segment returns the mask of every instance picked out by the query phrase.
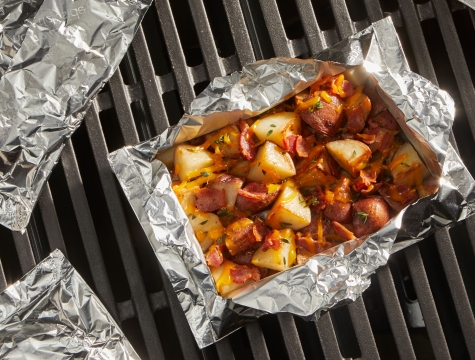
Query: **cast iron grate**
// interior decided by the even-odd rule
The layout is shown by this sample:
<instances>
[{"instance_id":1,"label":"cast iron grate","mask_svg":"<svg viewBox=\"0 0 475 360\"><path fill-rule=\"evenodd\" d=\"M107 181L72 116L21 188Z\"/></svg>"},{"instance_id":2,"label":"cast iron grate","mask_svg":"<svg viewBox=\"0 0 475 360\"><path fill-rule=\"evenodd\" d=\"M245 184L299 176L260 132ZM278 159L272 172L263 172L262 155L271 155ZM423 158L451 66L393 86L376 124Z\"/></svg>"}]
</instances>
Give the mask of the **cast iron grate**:
<instances>
[{"instance_id":1,"label":"cast iron grate","mask_svg":"<svg viewBox=\"0 0 475 360\"><path fill-rule=\"evenodd\" d=\"M107 162L106 154L125 145L150 138L178 120L195 95L205 87L213 77L230 73L255 60L275 56L308 57L384 16L391 16L398 30L412 69L448 90L455 99L457 110L453 141L471 172L475 175L475 159L472 155L475 131L475 51L472 43L475 32L475 12L455 1L437 0L216 0L156 0L144 19L131 48L117 72L95 101L82 126L67 143L61 160L44 190L26 234L12 233L0 227L0 290L14 282L55 248L61 249L99 296L144 359L304 359L379 358L388 359L475 358L475 321L473 313L475 302L475 220L469 220L450 230L441 230L425 241L391 258L389 265L376 271L371 288L354 303L334 309L315 324L286 314L266 316L202 351L197 348L181 309L167 281L162 281L162 271Z\"/></svg>"}]
</instances>

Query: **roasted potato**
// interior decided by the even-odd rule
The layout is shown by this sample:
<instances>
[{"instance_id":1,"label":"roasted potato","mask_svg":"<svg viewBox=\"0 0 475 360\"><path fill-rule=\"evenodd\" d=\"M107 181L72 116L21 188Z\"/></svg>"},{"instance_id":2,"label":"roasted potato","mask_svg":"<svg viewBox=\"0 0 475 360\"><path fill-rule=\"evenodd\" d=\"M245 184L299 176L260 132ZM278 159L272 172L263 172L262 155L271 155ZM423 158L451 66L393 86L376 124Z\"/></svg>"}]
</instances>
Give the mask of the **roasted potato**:
<instances>
[{"instance_id":1,"label":"roasted potato","mask_svg":"<svg viewBox=\"0 0 475 360\"><path fill-rule=\"evenodd\" d=\"M205 150L198 146L184 145L180 145L176 147L174 158L175 160L175 172L178 176L181 181L189 180L191 178L200 175L196 175L196 172L202 169L212 166L215 162L212 155L209 151Z\"/></svg>"},{"instance_id":2,"label":"roasted potato","mask_svg":"<svg viewBox=\"0 0 475 360\"><path fill-rule=\"evenodd\" d=\"M294 232L291 229L288 228L280 230L274 230L270 236L273 237L281 243L277 250L270 248L264 251L262 247L256 250L252 258L252 264L259 267L267 268L279 271L283 271L291 267L295 263L296 257L296 249Z\"/></svg>"},{"instance_id":3,"label":"roasted potato","mask_svg":"<svg viewBox=\"0 0 475 360\"><path fill-rule=\"evenodd\" d=\"M389 222L390 218L390 207L381 196L370 197L365 198L353 204L353 223L354 233L356 237L372 234L379 230Z\"/></svg>"},{"instance_id":4,"label":"roasted potato","mask_svg":"<svg viewBox=\"0 0 475 360\"><path fill-rule=\"evenodd\" d=\"M224 235L224 228L221 224L218 216L212 213L207 213L196 211L191 214L187 216L203 251L206 251L213 243L216 240Z\"/></svg>"},{"instance_id":5,"label":"roasted potato","mask_svg":"<svg viewBox=\"0 0 475 360\"><path fill-rule=\"evenodd\" d=\"M214 281L215 281L218 292L221 296L225 296L234 291L250 283L255 281L253 279L249 279L244 282L239 284L234 282L231 275L231 271L240 265L235 264L229 260L224 260L223 264L219 268L213 267L210 268Z\"/></svg>"},{"instance_id":6,"label":"roasted potato","mask_svg":"<svg viewBox=\"0 0 475 360\"><path fill-rule=\"evenodd\" d=\"M360 141L348 139L343 140L338 140L327 143L326 148L329 153L341 167L347 171L351 176L355 178L359 176L359 171L365 168L372 154L371 150L367 145Z\"/></svg>"},{"instance_id":7,"label":"roasted potato","mask_svg":"<svg viewBox=\"0 0 475 360\"><path fill-rule=\"evenodd\" d=\"M252 181L267 183L274 183L292 176L296 174L295 167L291 157L287 152L269 140L264 145L260 146L255 160L252 164L249 172L247 178Z\"/></svg>"},{"instance_id":8,"label":"roasted potato","mask_svg":"<svg viewBox=\"0 0 475 360\"><path fill-rule=\"evenodd\" d=\"M211 146L215 149L215 153L220 154L224 157L231 158L239 158L241 154L239 145L240 133L239 128L235 125L228 125L222 129L208 134L205 137L207 141L211 140Z\"/></svg>"},{"instance_id":9,"label":"roasted potato","mask_svg":"<svg viewBox=\"0 0 475 360\"><path fill-rule=\"evenodd\" d=\"M430 174L427 168L415 150L410 143L404 143L394 154L391 162L388 166L394 179L394 184L402 184L409 187L414 186L418 186L422 184L424 179L426 179Z\"/></svg>"},{"instance_id":10,"label":"roasted potato","mask_svg":"<svg viewBox=\"0 0 475 360\"><path fill-rule=\"evenodd\" d=\"M301 131L300 117L295 112L282 112L276 114L270 115L258 120L252 125L251 129L258 139L262 141L270 140L280 147L284 149L284 139L293 134L299 135Z\"/></svg>"},{"instance_id":11,"label":"roasted potato","mask_svg":"<svg viewBox=\"0 0 475 360\"><path fill-rule=\"evenodd\" d=\"M288 180L284 185L279 196L275 202L272 208L269 212L266 218L266 224L275 229L290 228L294 230L298 230L310 224L311 220L311 212L304 198L298 189L294 181Z\"/></svg>"},{"instance_id":12,"label":"roasted potato","mask_svg":"<svg viewBox=\"0 0 475 360\"><path fill-rule=\"evenodd\" d=\"M168 169L172 169L174 165L174 158L176 147L177 146L173 146L156 155L155 158L156 159L162 162Z\"/></svg>"},{"instance_id":13,"label":"roasted potato","mask_svg":"<svg viewBox=\"0 0 475 360\"><path fill-rule=\"evenodd\" d=\"M234 207L238 193L238 190L243 186L243 180L237 177L225 174L223 174L209 183L208 186L212 188L225 191L226 205L228 207Z\"/></svg>"}]
</instances>

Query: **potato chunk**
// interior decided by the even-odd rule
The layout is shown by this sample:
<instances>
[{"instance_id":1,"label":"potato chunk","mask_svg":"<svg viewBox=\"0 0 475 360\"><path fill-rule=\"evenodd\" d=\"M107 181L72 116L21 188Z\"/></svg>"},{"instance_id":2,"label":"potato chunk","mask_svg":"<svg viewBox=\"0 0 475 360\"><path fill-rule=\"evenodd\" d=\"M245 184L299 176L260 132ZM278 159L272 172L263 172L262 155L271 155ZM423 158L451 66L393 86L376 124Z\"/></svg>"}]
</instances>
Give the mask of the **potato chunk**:
<instances>
[{"instance_id":1,"label":"potato chunk","mask_svg":"<svg viewBox=\"0 0 475 360\"><path fill-rule=\"evenodd\" d=\"M421 185L424 179L428 177L430 173L415 150L410 143L405 143L394 154L391 162L388 166L394 179L394 184L402 184L408 187L417 186Z\"/></svg>"},{"instance_id":2,"label":"potato chunk","mask_svg":"<svg viewBox=\"0 0 475 360\"><path fill-rule=\"evenodd\" d=\"M261 246L254 254L251 261L253 265L278 271L283 271L291 267L294 263L296 259L296 248L294 232L291 229L288 228L280 230L274 230L271 236L276 237L281 243L278 249L270 248L264 251Z\"/></svg>"},{"instance_id":3,"label":"potato chunk","mask_svg":"<svg viewBox=\"0 0 475 360\"><path fill-rule=\"evenodd\" d=\"M294 230L298 230L310 224L311 220L311 212L300 192L293 181L289 180L284 185L280 195L269 212L266 219L266 223L270 226L275 229L290 228Z\"/></svg>"},{"instance_id":4,"label":"potato chunk","mask_svg":"<svg viewBox=\"0 0 475 360\"><path fill-rule=\"evenodd\" d=\"M230 272L238 265L229 260L224 260L223 264L219 268L214 267L210 267L211 273L216 284L217 289L219 294L223 297L236 290L250 283L254 282L254 279L249 279L242 283L238 284L234 282Z\"/></svg>"},{"instance_id":5,"label":"potato chunk","mask_svg":"<svg viewBox=\"0 0 475 360\"><path fill-rule=\"evenodd\" d=\"M185 181L192 177L194 172L201 169L214 165L214 161L209 151L203 149L198 146L184 145L178 145L175 151L175 171L181 181Z\"/></svg>"},{"instance_id":6,"label":"potato chunk","mask_svg":"<svg viewBox=\"0 0 475 360\"><path fill-rule=\"evenodd\" d=\"M372 154L370 148L362 142L356 140L347 139L343 140L339 140L330 142L326 144L326 148L330 155L337 161L340 166L346 170L349 174L355 178L359 176L359 171L365 167Z\"/></svg>"},{"instance_id":7,"label":"potato chunk","mask_svg":"<svg viewBox=\"0 0 475 360\"><path fill-rule=\"evenodd\" d=\"M172 169L174 164L174 158L176 147L177 146L173 146L156 155L155 158L165 164L165 165L168 169Z\"/></svg>"},{"instance_id":8,"label":"potato chunk","mask_svg":"<svg viewBox=\"0 0 475 360\"><path fill-rule=\"evenodd\" d=\"M208 134L204 137L207 141L212 140L211 146L215 148L216 153L219 153L225 157L232 158L239 158L241 154L239 145L240 131L236 125L229 125L219 130Z\"/></svg>"},{"instance_id":9,"label":"potato chunk","mask_svg":"<svg viewBox=\"0 0 475 360\"><path fill-rule=\"evenodd\" d=\"M243 186L243 180L237 177L226 174L224 174L215 179L208 184L208 187L216 189L225 191L226 205L228 207L234 207L238 194L238 190Z\"/></svg>"},{"instance_id":10,"label":"potato chunk","mask_svg":"<svg viewBox=\"0 0 475 360\"><path fill-rule=\"evenodd\" d=\"M207 213L196 210L190 215L188 217L191 225L203 251L205 251L212 245L214 241L223 236L224 232L224 228L221 224L218 216L212 213Z\"/></svg>"},{"instance_id":11,"label":"potato chunk","mask_svg":"<svg viewBox=\"0 0 475 360\"><path fill-rule=\"evenodd\" d=\"M271 141L266 141L266 143L259 148L255 161L251 165L247 178L252 181L268 183L274 183L278 181L292 176L296 174L295 166L290 155Z\"/></svg>"},{"instance_id":12,"label":"potato chunk","mask_svg":"<svg viewBox=\"0 0 475 360\"><path fill-rule=\"evenodd\" d=\"M299 116L293 112L282 112L276 114L270 115L256 121L251 128L255 135L262 141L269 140L281 147L285 147L284 143L284 139L290 135L294 134L299 135L301 125Z\"/></svg>"}]
</instances>

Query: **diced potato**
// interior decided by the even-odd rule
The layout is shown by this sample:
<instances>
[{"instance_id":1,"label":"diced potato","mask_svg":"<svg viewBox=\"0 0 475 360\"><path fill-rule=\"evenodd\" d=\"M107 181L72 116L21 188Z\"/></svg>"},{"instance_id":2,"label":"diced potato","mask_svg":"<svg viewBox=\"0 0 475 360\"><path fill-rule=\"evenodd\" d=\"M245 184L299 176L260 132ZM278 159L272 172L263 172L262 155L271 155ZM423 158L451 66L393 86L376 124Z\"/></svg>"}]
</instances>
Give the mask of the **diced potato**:
<instances>
[{"instance_id":1,"label":"diced potato","mask_svg":"<svg viewBox=\"0 0 475 360\"><path fill-rule=\"evenodd\" d=\"M184 145L180 145L176 147L175 154L175 171L181 181L188 180L193 172L214 165L214 161L209 151L203 149L198 146Z\"/></svg>"},{"instance_id":2,"label":"diced potato","mask_svg":"<svg viewBox=\"0 0 475 360\"><path fill-rule=\"evenodd\" d=\"M254 282L254 280L250 279L241 284L234 283L231 277L230 272L234 267L235 265L232 261L228 260L224 260L223 264L219 268L210 267L211 273L216 284L216 287L219 294L224 297L230 293L250 283Z\"/></svg>"},{"instance_id":3,"label":"diced potato","mask_svg":"<svg viewBox=\"0 0 475 360\"><path fill-rule=\"evenodd\" d=\"M252 181L268 183L274 183L278 181L292 176L296 174L295 166L290 155L271 141L266 141L265 144L259 147L255 161L252 164L249 172L247 178Z\"/></svg>"},{"instance_id":4,"label":"diced potato","mask_svg":"<svg viewBox=\"0 0 475 360\"><path fill-rule=\"evenodd\" d=\"M355 178L359 176L359 171L363 169L367 164L372 154L371 149L365 144L359 141L348 139L340 140L330 142L326 144L326 148L330 155L337 161L340 166L346 170L349 174Z\"/></svg>"},{"instance_id":5,"label":"diced potato","mask_svg":"<svg viewBox=\"0 0 475 360\"><path fill-rule=\"evenodd\" d=\"M270 115L256 121L252 126L252 130L259 140L263 141L267 140L272 141L279 146L283 148L284 147L284 139L290 135L295 134L299 135L301 126L300 117L294 112L282 112L276 114Z\"/></svg>"},{"instance_id":6,"label":"diced potato","mask_svg":"<svg viewBox=\"0 0 475 360\"><path fill-rule=\"evenodd\" d=\"M275 229L290 228L294 230L298 230L310 224L311 220L311 213L310 209L307 205L304 198L292 180L288 180L284 185L280 194L266 218L266 224Z\"/></svg>"},{"instance_id":7,"label":"diced potato","mask_svg":"<svg viewBox=\"0 0 475 360\"><path fill-rule=\"evenodd\" d=\"M421 185L424 179L428 177L430 173L415 150L410 143L404 143L394 154L391 162L388 166L394 179L394 184L403 184L409 187Z\"/></svg>"},{"instance_id":8,"label":"diced potato","mask_svg":"<svg viewBox=\"0 0 475 360\"><path fill-rule=\"evenodd\" d=\"M165 166L169 169L173 168L174 162L174 158L176 147L177 146L173 146L156 155L155 158L165 164Z\"/></svg>"},{"instance_id":9,"label":"diced potato","mask_svg":"<svg viewBox=\"0 0 475 360\"><path fill-rule=\"evenodd\" d=\"M271 236L281 239L281 246L277 251L272 248L263 251L261 247L255 252L252 258L252 264L256 266L279 271L283 271L291 267L294 263L296 259L296 249L294 232L291 229L288 228L280 230L274 230Z\"/></svg>"},{"instance_id":10,"label":"diced potato","mask_svg":"<svg viewBox=\"0 0 475 360\"><path fill-rule=\"evenodd\" d=\"M208 140L212 139L213 141L211 145L214 147L217 147L216 152L217 154L219 152L222 156L232 158L239 158L241 154L239 143L240 135L240 131L236 125L228 125L220 130L207 134L205 138Z\"/></svg>"},{"instance_id":11,"label":"diced potato","mask_svg":"<svg viewBox=\"0 0 475 360\"><path fill-rule=\"evenodd\" d=\"M239 178L225 174L220 176L209 183L208 187L216 189L225 191L226 205L228 207L234 207L238 193L238 190L243 186L243 180Z\"/></svg>"},{"instance_id":12,"label":"diced potato","mask_svg":"<svg viewBox=\"0 0 475 360\"><path fill-rule=\"evenodd\" d=\"M212 213L206 213L197 210L187 217L188 218L203 251L205 251L212 245L214 241L221 237L224 233L224 228L221 224L218 216Z\"/></svg>"},{"instance_id":13,"label":"diced potato","mask_svg":"<svg viewBox=\"0 0 475 360\"><path fill-rule=\"evenodd\" d=\"M182 208L185 211L186 215L190 215L196 211L196 208L194 204L196 197L194 191L196 189L192 189L184 192L175 193Z\"/></svg>"},{"instance_id":14,"label":"diced potato","mask_svg":"<svg viewBox=\"0 0 475 360\"><path fill-rule=\"evenodd\" d=\"M233 175L242 177L246 178L250 170L251 162L247 160L244 160L239 162L231 168L229 169L229 173Z\"/></svg>"}]
</instances>

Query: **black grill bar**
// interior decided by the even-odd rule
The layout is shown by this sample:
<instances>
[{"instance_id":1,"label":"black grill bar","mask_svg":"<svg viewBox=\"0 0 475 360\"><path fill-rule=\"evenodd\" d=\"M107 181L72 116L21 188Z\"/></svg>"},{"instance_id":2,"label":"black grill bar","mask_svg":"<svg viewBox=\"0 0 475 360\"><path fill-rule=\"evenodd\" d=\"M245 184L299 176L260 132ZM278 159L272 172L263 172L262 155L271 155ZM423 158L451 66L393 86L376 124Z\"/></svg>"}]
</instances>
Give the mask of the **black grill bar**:
<instances>
[{"instance_id":1,"label":"black grill bar","mask_svg":"<svg viewBox=\"0 0 475 360\"><path fill-rule=\"evenodd\" d=\"M180 39L182 23L175 21L182 14L172 10L170 0L156 0L147 17L158 16L157 29L164 35L164 58L170 61L171 69L164 71L151 55L154 44L140 25L131 49L106 89L97 97L86 116L83 126L66 145L56 172L63 172L65 177L53 174L51 182L64 183L64 189L46 185L39 199L39 210L26 234L15 233L0 242L0 290L10 283L20 270L24 274L52 250L59 248L68 255L76 268L84 270L83 275L131 340L142 358L159 359L239 359L245 346L255 359L270 359L277 345L283 358L299 359L320 357L311 352L309 340L297 321L290 314L269 315L276 326L273 333L260 321L249 324L229 337L202 351L198 350L178 301L162 270L150 272L149 246L107 162L107 154L123 145L130 145L160 133L170 124L176 123L181 112L188 107L197 92L213 77L228 74L255 60L275 55L305 57L312 56L350 34L389 14L402 34L401 40L413 69L436 84L445 70L438 68L425 40L433 34L423 31L425 23L437 20L442 36L439 46L445 46L455 79L451 79L459 94L455 94L458 114L466 114L455 121L466 122L473 133L457 134L462 158L471 157L466 144L473 144L475 131L474 88L452 13L456 11L469 11L470 27L475 28L475 12L452 0L379 0L355 0L358 6L365 6L367 18L352 19L345 0L239 0L175 0L179 6L190 7L193 20L189 30L196 33L196 44L190 44ZM454 240L466 242L475 250L475 219L464 221L467 237L455 239L448 230L438 230L433 239L407 249L388 266L377 270L373 284L365 295L347 307L348 319L343 323L335 310L323 315L315 327L315 336L310 342L319 344L326 359L359 358L366 359L389 358L414 359L432 351L437 359L475 357L473 293L465 288L464 280L471 276L455 248ZM224 8L236 53L220 56L220 42L215 38L212 8L217 5ZM429 242L435 248L453 305L453 311L444 308L429 260L421 249ZM116 242L126 278L127 295L114 293L111 281L117 283L122 278L105 263L110 242ZM417 342L418 326L425 326L432 349L420 349L426 345ZM99 204L109 211L110 225L102 224L93 209ZM202 54L203 62L188 66L190 46ZM65 219L63 202L66 198L72 204L71 219ZM411 319L411 309L420 309L424 319L423 323ZM79 244L72 242L70 224L77 224ZM460 325L460 334L447 333L453 330L446 322L448 318ZM451 346L456 335L466 347L466 353ZM178 103L168 103L165 98L173 91L178 91ZM292 26L301 27L304 36L290 36ZM89 151L95 160L85 165L82 156ZM346 339L348 326L353 328L355 341ZM387 315L387 325L376 316L382 312ZM281 333L282 344L276 344L273 337ZM97 172L97 180L88 175L92 168ZM408 267L408 274L397 275L404 270L403 259ZM103 194L97 198L91 192L91 187ZM333 17L335 26L321 17ZM287 9L299 17L288 18ZM381 304L377 300L371 293L380 294ZM398 350L389 355L387 346ZM144 110L140 113L134 112L138 105ZM79 256L77 250L82 250L86 256ZM108 230L110 239L103 239ZM451 142L457 147L452 133Z\"/></svg>"},{"instance_id":2,"label":"black grill bar","mask_svg":"<svg viewBox=\"0 0 475 360\"><path fill-rule=\"evenodd\" d=\"M401 307L399 301L397 293L389 266L384 266L376 271L377 278L382 291L381 292L392 332L397 347L398 353L400 358L409 360L416 359L416 357Z\"/></svg>"},{"instance_id":3,"label":"black grill bar","mask_svg":"<svg viewBox=\"0 0 475 360\"><path fill-rule=\"evenodd\" d=\"M405 253L412 279L415 285L417 296L420 302L426 328L431 341L432 347L435 355L437 359L449 359L450 355L446 340L445 339L442 327L434 300L430 288L429 282L426 275L422 258L418 247L413 246L406 249Z\"/></svg>"}]
</instances>

